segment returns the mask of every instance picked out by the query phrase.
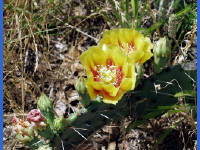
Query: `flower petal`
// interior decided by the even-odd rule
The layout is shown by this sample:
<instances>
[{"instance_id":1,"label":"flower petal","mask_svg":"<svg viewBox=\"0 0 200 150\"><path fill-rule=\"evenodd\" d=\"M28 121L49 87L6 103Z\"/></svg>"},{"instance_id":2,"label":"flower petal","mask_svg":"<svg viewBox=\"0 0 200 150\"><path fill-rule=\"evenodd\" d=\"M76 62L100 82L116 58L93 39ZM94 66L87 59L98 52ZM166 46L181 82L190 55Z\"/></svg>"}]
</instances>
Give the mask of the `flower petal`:
<instances>
[{"instance_id":1,"label":"flower petal","mask_svg":"<svg viewBox=\"0 0 200 150\"><path fill-rule=\"evenodd\" d=\"M145 37L140 33L137 31L133 29L112 29L114 30L109 30L104 32L103 37L100 42L99 46L101 47L106 44L109 45L118 45L122 50L126 52L129 58L129 61L132 63L143 63L147 60L151 58L153 54L151 52L152 47L153 47L149 38Z\"/></svg>"}]
</instances>

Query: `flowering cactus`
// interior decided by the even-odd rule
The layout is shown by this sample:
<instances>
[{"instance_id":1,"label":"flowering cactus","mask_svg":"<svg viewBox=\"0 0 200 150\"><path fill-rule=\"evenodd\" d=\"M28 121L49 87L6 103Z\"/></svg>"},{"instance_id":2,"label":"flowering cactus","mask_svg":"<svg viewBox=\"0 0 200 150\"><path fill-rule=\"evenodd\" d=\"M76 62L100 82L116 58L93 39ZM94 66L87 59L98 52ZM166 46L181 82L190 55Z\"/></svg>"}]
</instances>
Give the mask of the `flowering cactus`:
<instances>
[{"instance_id":1,"label":"flowering cactus","mask_svg":"<svg viewBox=\"0 0 200 150\"><path fill-rule=\"evenodd\" d=\"M127 57L125 52L121 50L118 46L112 45L105 45L101 48L102 47L91 47L85 52L80 56L80 60L83 65L85 66L87 74L88 79L86 83L86 86L91 99L95 99L99 96L103 96L103 102L107 103L116 104L121 98L124 94L126 92L130 90L134 89L135 86L136 76L134 68L134 64L132 64L128 63Z\"/></svg>"},{"instance_id":2,"label":"flowering cactus","mask_svg":"<svg viewBox=\"0 0 200 150\"><path fill-rule=\"evenodd\" d=\"M145 37L140 33L133 29L114 29L116 30L105 31L101 40L99 46L89 48L88 50L81 55L80 60L81 62L86 68L87 75L88 79L86 83L86 87L91 98L91 99L95 99L99 96L103 97L103 102L107 103L116 104L122 97L127 91L134 89L136 80L135 66L136 62L141 64L153 56L151 52L152 45L149 38Z\"/></svg>"},{"instance_id":3,"label":"flowering cactus","mask_svg":"<svg viewBox=\"0 0 200 150\"><path fill-rule=\"evenodd\" d=\"M129 59L128 60L133 63L143 63L152 57L153 55L151 52L152 47L153 47L149 38L148 37L144 37L142 34L137 31L133 29L116 29L112 30L108 30L104 32L103 37L100 41L100 47L101 47L105 44L112 44L117 45L124 51L125 51L128 56Z\"/></svg>"}]
</instances>

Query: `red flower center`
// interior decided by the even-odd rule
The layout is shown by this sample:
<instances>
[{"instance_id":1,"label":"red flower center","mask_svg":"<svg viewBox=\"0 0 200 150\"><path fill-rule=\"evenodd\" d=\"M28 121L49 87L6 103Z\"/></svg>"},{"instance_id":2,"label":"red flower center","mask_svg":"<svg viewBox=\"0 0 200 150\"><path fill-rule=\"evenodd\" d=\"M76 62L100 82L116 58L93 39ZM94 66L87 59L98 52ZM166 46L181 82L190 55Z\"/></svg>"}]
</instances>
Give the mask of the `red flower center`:
<instances>
[{"instance_id":1,"label":"red flower center","mask_svg":"<svg viewBox=\"0 0 200 150\"><path fill-rule=\"evenodd\" d=\"M106 66L100 65L96 65L94 69L91 66L91 70L92 72L94 77L94 81L99 82L101 81L105 83L110 84L110 83L114 85L115 87L119 87L122 81L123 77L122 67L120 66L115 66L114 61L113 63L112 59L107 59Z\"/></svg>"}]
</instances>

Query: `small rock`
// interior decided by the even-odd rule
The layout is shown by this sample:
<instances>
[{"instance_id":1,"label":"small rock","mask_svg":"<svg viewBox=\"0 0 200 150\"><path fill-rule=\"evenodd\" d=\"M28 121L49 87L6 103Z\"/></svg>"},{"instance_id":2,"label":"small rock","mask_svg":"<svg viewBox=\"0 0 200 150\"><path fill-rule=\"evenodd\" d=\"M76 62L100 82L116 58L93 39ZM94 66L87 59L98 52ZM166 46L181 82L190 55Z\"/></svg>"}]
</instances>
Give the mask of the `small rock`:
<instances>
[{"instance_id":1,"label":"small rock","mask_svg":"<svg viewBox=\"0 0 200 150\"><path fill-rule=\"evenodd\" d=\"M116 148L116 142L111 142L110 144L109 142L108 149L109 150L115 150Z\"/></svg>"},{"instance_id":2,"label":"small rock","mask_svg":"<svg viewBox=\"0 0 200 150\"><path fill-rule=\"evenodd\" d=\"M55 110L58 116L61 117L64 115L67 107L66 106L61 100L58 100L56 103Z\"/></svg>"}]
</instances>

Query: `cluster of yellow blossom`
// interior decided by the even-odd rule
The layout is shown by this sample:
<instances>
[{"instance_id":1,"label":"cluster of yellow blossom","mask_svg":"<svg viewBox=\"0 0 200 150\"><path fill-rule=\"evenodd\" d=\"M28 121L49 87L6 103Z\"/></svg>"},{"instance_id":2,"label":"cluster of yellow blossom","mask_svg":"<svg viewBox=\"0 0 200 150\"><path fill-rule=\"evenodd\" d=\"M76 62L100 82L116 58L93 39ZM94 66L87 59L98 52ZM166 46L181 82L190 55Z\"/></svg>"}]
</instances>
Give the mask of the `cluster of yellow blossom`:
<instances>
[{"instance_id":1,"label":"cluster of yellow blossom","mask_svg":"<svg viewBox=\"0 0 200 150\"><path fill-rule=\"evenodd\" d=\"M135 68L135 63L143 63L152 57L153 54L151 52L152 45L150 40L148 37L144 37L141 33L133 29L116 29L112 30L108 30L104 32L103 37L100 41L99 45L91 47L80 56L80 60L86 69L87 76L86 87L90 96L93 101L98 96L103 96L103 102L107 103L116 104L122 97L126 92L135 88L136 77Z\"/></svg>"}]
</instances>

